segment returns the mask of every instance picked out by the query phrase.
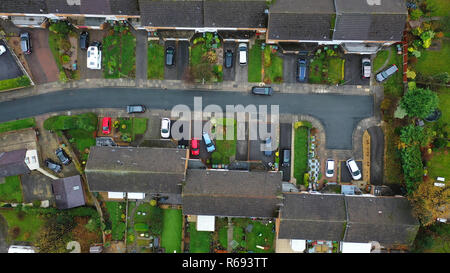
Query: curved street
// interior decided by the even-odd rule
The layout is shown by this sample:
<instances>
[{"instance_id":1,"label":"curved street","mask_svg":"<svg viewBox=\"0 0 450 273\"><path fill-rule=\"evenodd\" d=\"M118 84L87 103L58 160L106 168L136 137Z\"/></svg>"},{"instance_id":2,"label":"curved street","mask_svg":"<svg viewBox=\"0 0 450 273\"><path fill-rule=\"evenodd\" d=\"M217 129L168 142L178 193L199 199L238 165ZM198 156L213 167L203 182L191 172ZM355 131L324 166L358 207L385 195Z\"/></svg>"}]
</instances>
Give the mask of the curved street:
<instances>
[{"instance_id":1,"label":"curved street","mask_svg":"<svg viewBox=\"0 0 450 273\"><path fill-rule=\"evenodd\" d=\"M202 97L202 104L203 108L208 105L215 104L220 106L225 110L227 105L241 104L245 106L252 104L257 105L268 105L269 110L271 105L279 105L280 114L293 114L310 115L320 120L324 126L327 137L326 149L352 150L352 133L360 120L373 116L373 96L329 94L306 94L276 93L270 97L252 95L249 93L226 91L172 90L131 88L96 88L94 89L72 89L16 99L9 101L0 102L0 122L24 118L52 112L82 109L109 108L124 108L129 104L144 104L149 109L171 110L173 106L180 104L187 105L193 111L194 97Z\"/></svg>"}]
</instances>

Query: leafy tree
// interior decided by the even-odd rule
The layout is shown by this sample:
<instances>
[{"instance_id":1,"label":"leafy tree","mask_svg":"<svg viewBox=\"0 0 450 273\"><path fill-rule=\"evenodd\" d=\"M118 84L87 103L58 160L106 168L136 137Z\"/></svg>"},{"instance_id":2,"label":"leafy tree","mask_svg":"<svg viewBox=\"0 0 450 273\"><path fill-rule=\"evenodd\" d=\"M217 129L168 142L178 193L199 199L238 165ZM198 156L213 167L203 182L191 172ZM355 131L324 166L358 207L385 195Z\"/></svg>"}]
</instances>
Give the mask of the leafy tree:
<instances>
[{"instance_id":1,"label":"leafy tree","mask_svg":"<svg viewBox=\"0 0 450 273\"><path fill-rule=\"evenodd\" d=\"M431 30L429 30L420 34L420 38L421 38L423 42L423 46L424 48L428 48L431 44L431 41L434 36L435 36L435 32Z\"/></svg>"},{"instance_id":2,"label":"leafy tree","mask_svg":"<svg viewBox=\"0 0 450 273\"><path fill-rule=\"evenodd\" d=\"M426 226L434 223L435 219L440 217L444 217L450 213L450 205L447 203L450 198L450 187L440 187L434 186L434 182L431 180L429 180L424 182L420 183L410 199L412 202L414 212L420 221L422 225Z\"/></svg>"},{"instance_id":3,"label":"leafy tree","mask_svg":"<svg viewBox=\"0 0 450 273\"><path fill-rule=\"evenodd\" d=\"M414 192L416 188L418 183L422 181L423 177L423 166L420 149L418 145L410 146L401 149L400 152L402 165L406 186L407 191L410 196Z\"/></svg>"},{"instance_id":4,"label":"leafy tree","mask_svg":"<svg viewBox=\"0 0 450 273\"><path fill-rule=\"evenodd\" d=\"M416 88L408 91L401 99L400 104L406 111L410 117L426 118L437 108L438 104L438 98L437 94L428 89Z\"/></svg>"},{"instance_id":5,"label":"leafy tree","mask_svg":"<svg viewBox=\"0 0 450 273\"><path fill-rule=\"evenodd\" d=\"M410 17L412 20L416 20L420 18L423 14L423 12L419 9L413 9L410 13Z\"/></svg>"},{"instance_id":6,"label":"leafy tree","mask_svg":"<svg viewBox=\"0 0 450 273\"><path fill-rule=\"evenodd\" d=\"M72 218L66 213L57 213L59 214L50 217L47 221L36 242L36 246L39 248L40 252L47 253L62 253L66 252L66 244L69 239L70 233L74 227L75 223Z\"/></svg>"},{"instance_id":7,"label":"leafy tree","mask_svg":"<svg viewBox=\"0 0 450 273\"><path fill-rule=\"evenodd\" d=\"M407 145L419 145L424 146L426 143L427 137L424 131L424 128L419 126L415 126L411 124L411 125L406 126L401 129L400 138L401 141Z\"/></svg>"}]
</instances>

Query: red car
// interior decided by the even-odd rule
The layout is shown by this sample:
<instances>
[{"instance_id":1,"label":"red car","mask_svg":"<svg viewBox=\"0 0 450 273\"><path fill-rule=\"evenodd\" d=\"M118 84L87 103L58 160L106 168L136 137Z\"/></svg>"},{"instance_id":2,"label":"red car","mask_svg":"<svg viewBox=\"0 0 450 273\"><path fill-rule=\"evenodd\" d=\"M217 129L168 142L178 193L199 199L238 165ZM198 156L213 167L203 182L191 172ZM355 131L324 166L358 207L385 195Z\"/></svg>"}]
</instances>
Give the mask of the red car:
<instances>
[{"instance_id":1,"label":"red car","mask_svg":"<svg viewBox=\"0 0 450 273\"><path fill-rule=\"evenodd\" d=\"M190 146L192 155L196 156L199 155L199 140L197 139L193 139L191 140L191 144Z\"/></svg>"},{"instance_id":2,"label":"red car","mask_svg":"<svg viewBox=\"0 0 450 273\"><path fill-rule=\"evenodd\" d=\"M102 121L102 133L107 135L111 133L111 117L104 117Z\"/></svg>"}]
</instances>

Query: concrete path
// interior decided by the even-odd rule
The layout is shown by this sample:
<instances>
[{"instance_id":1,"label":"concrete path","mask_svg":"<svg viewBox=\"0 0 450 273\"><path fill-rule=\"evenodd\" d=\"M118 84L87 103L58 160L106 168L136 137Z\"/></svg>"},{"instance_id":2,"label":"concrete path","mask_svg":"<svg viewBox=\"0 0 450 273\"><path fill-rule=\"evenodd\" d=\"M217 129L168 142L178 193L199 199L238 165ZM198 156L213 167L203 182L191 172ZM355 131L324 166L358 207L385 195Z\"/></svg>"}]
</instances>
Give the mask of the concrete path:
<instances>
[{"instance_id":1,"label":"concrete path","mask_svg":"<svg viewBox=\"0 0 450 273\"><path fill-rule=\"evenodd\" d=\"M227 238L227 252L230 253L232 252L231 242L233 241L233 225L231 219L231 217L227 217L228 221Z\"/></svg>"},{"instance_id":2,"label":"concrete path","mask_svg":"<svg viewBox=\"0 0 450 273\"><path fill-rule=\"evenodd\" d=\"M148 32L143 30L139 30L135 32L136 38L136 79L140 79L145 80L147 79L147 69L148 63L147 59L148 49Z\"/></svg>"}]
</instances>

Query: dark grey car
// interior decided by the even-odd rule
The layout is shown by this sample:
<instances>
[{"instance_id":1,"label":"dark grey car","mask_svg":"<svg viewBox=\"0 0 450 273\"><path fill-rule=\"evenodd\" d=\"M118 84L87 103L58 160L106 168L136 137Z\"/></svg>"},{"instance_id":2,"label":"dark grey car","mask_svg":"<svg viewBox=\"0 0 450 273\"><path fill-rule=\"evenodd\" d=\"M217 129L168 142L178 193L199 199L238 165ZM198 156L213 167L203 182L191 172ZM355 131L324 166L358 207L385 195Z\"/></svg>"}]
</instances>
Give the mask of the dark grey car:
<instances>
[{"instance_id":1,"label":"dark grey car","mask_svg":"<svg viewBox=\"0 0 450 273\"><path fill-rule=\"evenodd\" d=\"M80 38L80 48L83 50L87 50L87 49L89 46L89 33L85 31L83 31L82 33L81 31Z\"/></svg>"},{"instance_id":2,"label":"dark grey car","mask_svg":"<svg viewBox=\"0 0 450 273\"><path fill-rule=\"evenodd\" d=\"M258 95L267 95L269 96L273 94L273 90L272 87L253 87L252 89L252 93Z\"/></svg>"},{"instance_id":3,"label":"dark grey car","mask_svg":"<svg viewBox=\"0 0 450 273\"><path fill-rule=\"evenodd\" d=\"M51 170L57 173L61 172L62 168L63 167L59 164L58 164L50 159L46 159L45 162L46 166Z\"/></svg>"},{"instance_id":4,"label":"dark grey car","mask_svg":"<svg viewBox=\"0 0 450 273\"><path fill-rule=\"evenodd\" d=\"M58 148L55 152L55 153L62 164L66 165L70 164L71 160L62 148Z\"/></svg>"},{"instance_id":5,"label":"dark grey car","mask_svg":"<svg viewBox=\"0 0 450 273\"><path fill-rule=\"evenodd\" d=\"M169 46L166 50L166 64L167 66L171 66L174 65L175 59L175 49L173 47Z\"/></svg>"},{"instance_id":6,"label":"dark grey car","mask_svg":"<svg viewBox=\"0 0 450 273\"><path fill-rule=\"evenodd\" d=\"M146 111L146 107L143 105L128 105L127 108L127 113L142 113Z\"/></svg>"},{"instance_id":7,"label":"dark grey car","mask_svg":"<svg viewBox=\"0 0 450 273\"><path fill-rule=\"evenodd\" d=\"M22 52L25 54L30 54L31 52L31 38L29 33L28 32L24 32L20 34L20 39Z\"/></svg>"},{"instance_id":8,"label":"dark grey car","mask_svg":"<svg viewBox=\"0 0 450 273\"><path fill-rule=\"evenodd\" d=\"M287 150L283 150L283 159L282 166L284 167L288 167L290 166L291 150L285 149Z\"/></svg>"},{"instance_id":9,"label":"dark grey car","mask_svg":"<svg viewBox=\"0 0 450 273\"><path fill-rule=\"evenodd\" d=\"M231 68L233 63L233 54L231 50L227 50L225 53L225 67L227 68Z\"/></svg>"}]
</instances>

